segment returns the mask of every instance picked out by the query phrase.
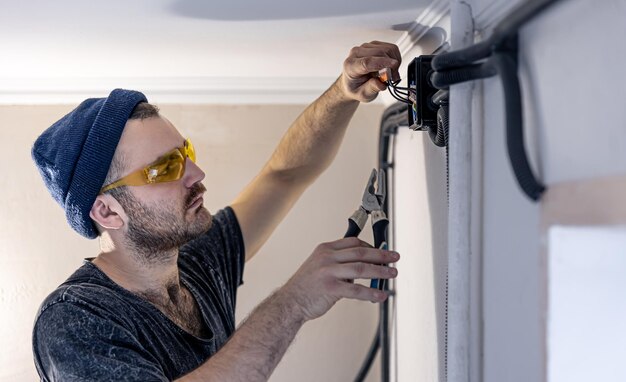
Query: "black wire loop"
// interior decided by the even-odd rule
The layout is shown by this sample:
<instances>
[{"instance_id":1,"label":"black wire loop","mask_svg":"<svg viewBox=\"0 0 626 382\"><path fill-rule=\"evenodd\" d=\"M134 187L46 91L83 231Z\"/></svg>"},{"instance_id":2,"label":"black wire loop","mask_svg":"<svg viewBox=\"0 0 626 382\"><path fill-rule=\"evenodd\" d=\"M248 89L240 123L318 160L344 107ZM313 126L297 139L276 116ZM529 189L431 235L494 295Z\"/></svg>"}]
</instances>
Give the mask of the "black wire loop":
<instances>
[{"instance_id":1,"label":"black wire loop","mask_svg":"<svg viewBox=\"0 0 626 382\"><path fill-rule=\"evenodd\" d=\"M534 201L538 201L545 190L545 186L536 178L529 164L524 143L522 115L521 94L517 72L517 35L520 28L527 22L561 0L528 0L517 7L495 27L491 36L484 41L463 49L442 54L434 57L431 63L434 72L431 76L431 82L436 88L445 89L454 84L500 75L505 97L507 149L509 160L519 186L526 195Z\"/></svg>"}]
</instances>

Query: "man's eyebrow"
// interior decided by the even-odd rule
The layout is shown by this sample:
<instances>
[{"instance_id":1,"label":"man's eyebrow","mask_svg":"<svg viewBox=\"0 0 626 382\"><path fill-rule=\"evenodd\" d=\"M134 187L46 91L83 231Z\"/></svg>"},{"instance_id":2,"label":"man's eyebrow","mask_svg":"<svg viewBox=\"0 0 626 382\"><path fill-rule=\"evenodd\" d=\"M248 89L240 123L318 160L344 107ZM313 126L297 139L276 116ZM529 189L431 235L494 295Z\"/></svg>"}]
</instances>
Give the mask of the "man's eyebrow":
<instances>
[{"instance_id":1,"label":"man's eyebrow","mask_svg":"<svg viewBox=\"0 0 626 382\"><path fill-rule=\"evenodd\" d=\"M151 164L160 161L170 156L174 151L178 150L178 146L177 148L172 149L162 154L153 161L148 164Z\"/></svg>"},{"instance_id":2,"label":"man's eyebrow","mask_svg":"<svg viewBox=\"0 0 626 382\"><path fill-rule=\"evenodd\" d=\"M186 138L183 138L183 142L182 145L175 147L164 153L159 155L157 158L143 165L142 166L142 167L146 167L156 163L164 159L168 156L173 152L184 146L184 145L187 140Z\"/></svg>"}]
</instances>

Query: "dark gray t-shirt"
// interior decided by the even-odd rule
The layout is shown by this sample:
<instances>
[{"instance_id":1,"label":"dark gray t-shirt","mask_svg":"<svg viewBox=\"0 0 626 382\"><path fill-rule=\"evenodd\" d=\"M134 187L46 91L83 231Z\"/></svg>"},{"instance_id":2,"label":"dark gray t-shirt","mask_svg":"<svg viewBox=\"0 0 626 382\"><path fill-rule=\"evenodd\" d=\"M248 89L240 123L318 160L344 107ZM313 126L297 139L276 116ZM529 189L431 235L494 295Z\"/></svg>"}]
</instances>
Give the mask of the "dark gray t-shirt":
<instances>
[{"instance_id":1,"label":"dark gray t-shirt","mask_svg":"<svg viewBox=\"0 0 626 382\"><path fill-rule=\"evenodd\" d=\"M33 347L35 363L42 381L166 381L175 379L196 368L218 350L235 330L234 314L237 288L241 283L245 258L242 234L234 212L228 207L214 215L212 228L205 234L181 248L178 261L181 281L194 295L206 324L212 333L206 338L199 338L184 331L150 303L117 285L88 260L73 275L45 299L36 318L33 334Z\"/></svg>"}]
</instances>

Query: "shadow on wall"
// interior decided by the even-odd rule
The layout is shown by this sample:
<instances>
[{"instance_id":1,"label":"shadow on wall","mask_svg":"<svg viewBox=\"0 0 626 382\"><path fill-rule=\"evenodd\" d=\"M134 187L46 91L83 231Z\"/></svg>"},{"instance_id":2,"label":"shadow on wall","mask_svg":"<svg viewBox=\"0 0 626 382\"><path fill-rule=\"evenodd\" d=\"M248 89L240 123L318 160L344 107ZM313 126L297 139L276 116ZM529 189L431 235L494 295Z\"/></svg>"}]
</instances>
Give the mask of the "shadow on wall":
<instances>
[{"instance_id":1,"label":"shadow on wall","mask_svg":"<svg viewBox=\"0 0 626 382\"><path fill-rule=\"evenodd\" d=\"M440 27L432 27L413 22L402 24L397 24L392 27L393 30L404 31L408 32L408 37L413 45L419 45L421 52L433 52L439 49L446 48L446 43L448 36L446 30ZM407 63L413 58L409 57Z\"/></svg>"},{"instance_id":2,"label":"shadow on wall","mask_svg":"<svg viewBox=\"0 0 626 382\"><path fill-rule=\"evenodd\" d=\"M302 19L348 16L362 14L370 14L394 11L413 10L417 9L415 0L398 0L371 2L359 2L357 7L354 2L345 2L333 0L321 0L305 2L282 0L274 0L269 3L250 0L233 0L220 3L218 7L212 2L197 0L175 0L169 8L171 12L181 16L193 18L229 21L256 21Z\"/></svg>"},{"instance_id":3,"label":"shadow on wall","mask_svg":"<svg viewBox=\"0 0 626 382\"><path fill-rule=\"evenodd\" d=\"M447 169L445 148L439 147L434 145L427 134L422 134L426 175L426 183L428 191L428 205L430 210L433 260L433 276L434 288L436 292L435 301L437 329L437 343L439 358L439 376L445 376L445 365L443 361L446 356L446 325L447 319L446 315L447 305L447 270L448 266L447 255L448 200L447 189Z\"/></svg>"}]
</instances>

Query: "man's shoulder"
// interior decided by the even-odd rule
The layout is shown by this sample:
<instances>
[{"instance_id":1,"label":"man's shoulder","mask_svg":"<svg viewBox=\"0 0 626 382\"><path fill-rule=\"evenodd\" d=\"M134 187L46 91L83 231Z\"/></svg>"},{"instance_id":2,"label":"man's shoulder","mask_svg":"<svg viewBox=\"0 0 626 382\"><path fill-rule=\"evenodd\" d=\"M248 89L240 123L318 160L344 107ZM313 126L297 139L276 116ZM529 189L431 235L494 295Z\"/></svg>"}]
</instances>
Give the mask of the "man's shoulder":
<instances>
[{"instance_id":1,"label":"man's shoulder","mask_svg":"<svg viewBox=\"0 0 626 382\"><path fill-rule=\"evenodd\" d=\"M97 269L93 264L87 262L77 270L64 282L60 285L46 297L40 306L35 321L37 322L44 312L54 306L54 310L59 314L66 312L75 311L78 309L92 312L103 311L105 312L113 310L118 304L121 308L124 304L122 297L113 283L100 275Z\"/></svg>"}]
</instances>

